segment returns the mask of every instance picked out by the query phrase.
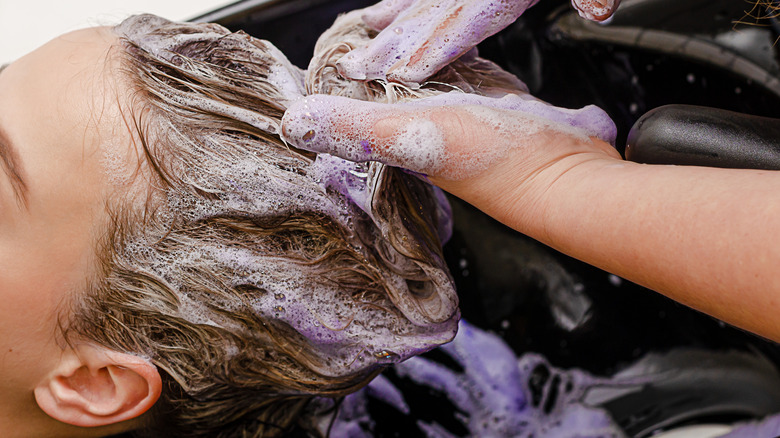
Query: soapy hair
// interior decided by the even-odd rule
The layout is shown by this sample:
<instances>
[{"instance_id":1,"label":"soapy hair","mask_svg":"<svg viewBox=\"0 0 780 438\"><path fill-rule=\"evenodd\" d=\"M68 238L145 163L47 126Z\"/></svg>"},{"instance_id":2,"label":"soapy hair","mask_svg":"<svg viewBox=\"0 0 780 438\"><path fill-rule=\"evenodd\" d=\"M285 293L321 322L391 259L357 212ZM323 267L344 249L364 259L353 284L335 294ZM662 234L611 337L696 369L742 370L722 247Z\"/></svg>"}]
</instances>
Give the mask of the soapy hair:
<instances>
[{"instance_id":1,"label":"soapy hair","mask_svg":"<svg viewBox=\"0 0 780 438\"><path fill-rule=\"evenodd\" d=\"M164 389L139 436L192 437L244 437L277 436L289 430L314 396L338 397L359 389L387 365L451 340L459 317L454 289L440 250L449 218L440 194L419 178L377 163L350 164L287 147L276 133L287 102L306 92L302 73L269 43L210 24L173 23L151 15L133 16L117 26L119 74L129 90L130 104L122 111L131 118L143 147L143 168L149 169L145 193L140 196L122 195L110 202L112 225L100 245L101 266L87 293L76 296L63 330L66 340L89 342L148 358L160 369Z\"/></svg>"}]
</instances>

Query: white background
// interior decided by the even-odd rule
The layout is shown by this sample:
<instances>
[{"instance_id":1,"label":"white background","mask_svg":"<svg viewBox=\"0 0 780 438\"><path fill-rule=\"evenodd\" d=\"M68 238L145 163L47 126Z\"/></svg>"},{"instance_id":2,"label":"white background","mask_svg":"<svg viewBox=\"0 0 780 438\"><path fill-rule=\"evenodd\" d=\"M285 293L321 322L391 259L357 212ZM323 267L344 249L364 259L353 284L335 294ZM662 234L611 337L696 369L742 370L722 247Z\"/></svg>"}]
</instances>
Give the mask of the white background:
<instances>
[{"instance_id":1,"label":"white background","mask_svg":"<svg viewBox=\"0 0 780 438\"><path fill-rule=\"evenodd\" d=\"M236 0L0 0L0 64L12 61L57 36L68 31L91 26L116 24L125 17L134 13L147 12L156 14L172 20L185 20L234 2Z\"/></svg>"}]
</instances>

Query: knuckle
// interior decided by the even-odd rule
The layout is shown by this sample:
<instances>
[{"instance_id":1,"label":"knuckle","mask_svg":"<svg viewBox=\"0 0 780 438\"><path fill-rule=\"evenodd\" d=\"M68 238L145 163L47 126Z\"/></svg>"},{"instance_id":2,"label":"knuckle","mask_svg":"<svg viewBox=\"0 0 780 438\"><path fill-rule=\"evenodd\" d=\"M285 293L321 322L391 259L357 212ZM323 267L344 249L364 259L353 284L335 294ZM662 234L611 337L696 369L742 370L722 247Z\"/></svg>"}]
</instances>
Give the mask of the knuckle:
<instances>
[{"instance_id":1,"label":"knuckle","mask_svg":"<svg viewBox=\"0 0 780 438\"><path fill-rule=\"evenodd\" d=\"M464 152L478 145L484 140L488 130L472 116L456 109L442 109L432 114L431 120L438 125L439 125L445 135L445 141L451 152L460 153Z\"/></svg>"}]
</instances>

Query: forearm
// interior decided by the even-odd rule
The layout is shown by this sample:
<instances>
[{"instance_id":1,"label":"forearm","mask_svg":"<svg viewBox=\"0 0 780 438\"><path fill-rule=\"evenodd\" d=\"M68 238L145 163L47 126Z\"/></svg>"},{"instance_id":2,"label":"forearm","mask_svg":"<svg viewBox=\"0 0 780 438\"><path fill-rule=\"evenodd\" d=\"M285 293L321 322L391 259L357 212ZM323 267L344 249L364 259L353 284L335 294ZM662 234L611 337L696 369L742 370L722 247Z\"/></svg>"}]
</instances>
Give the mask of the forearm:
<instances>
[{"instance_id":1,"label":"forearm","mask_svg":"<svg viewBox=\"0 0 780 438\"><path fill-rule=\"evenodd\" d=\"M780 338L780 292L780 172L645 165L604 158L583 162L562 174L537 199L531 213L519 210L509 211L505 220L519 230L565 253L662 293L672 298L736 325L776 340Z\"/></svg>"}]
</instances>

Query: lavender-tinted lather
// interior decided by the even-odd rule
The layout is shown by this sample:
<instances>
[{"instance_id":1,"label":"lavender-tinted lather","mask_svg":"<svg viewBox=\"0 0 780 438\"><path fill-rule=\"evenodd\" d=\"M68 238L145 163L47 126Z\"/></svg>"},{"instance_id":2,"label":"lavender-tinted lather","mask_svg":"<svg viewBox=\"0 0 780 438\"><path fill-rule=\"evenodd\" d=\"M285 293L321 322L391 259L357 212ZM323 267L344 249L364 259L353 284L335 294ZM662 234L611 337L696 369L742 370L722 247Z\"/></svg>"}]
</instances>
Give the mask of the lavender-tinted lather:
<instances>
[{"instance_id":1,"label":"lavender-tinted lather","mask_svg":"<svg viewBox=\"0 0 780 438\"><path fill-rule=\"evenodd\" d=\"M540 355L528 353L518 358L500 338L461 321L458 334L453 342L440 348L463 369L459 372L436 362L418 356L395 366L396 374L444 395L462 415L456 416L468 430L468 436L481 437L569 438L580 437L618 438L625 436L605 411L585 404L582 400L591 387L603 385L622 385L606 379L597 378L579 370L562 370L554 368ZM346 397L331 430L345 433L337 436L370 437L372 420L366 408L368 397L382 400L400 412L408 412L409 406L403 396L387 379L379 378L362 391ZM418 427L429 437L453 437L452 433L434 420L417 420ZM542 390L541 398L531 388L534 373L542 367L551 373ZM565 391L551 385L572 388Z\"/></svg>"},{"instance_id":2,"label":"lavender-tinted lather","mask_svg":"<svg viewBox=\"0 0 780 438\"><path fill-rule=\"evenodd\" d=\"M769 437L776 437L780 436L780 414L768 417L762 421L743 424L739 424L730 432L718 438L746 438Z\"/></svg>"},{"instance_id":3,"label":"lavender-tinted lather","mask_svg":"<svg viewBox=\"0 0 780 438\"><path fill-rule=\"evenodd\" d=\"M170 190L164 207L192 223L237 211L260 222L310 214L332 224L340 232L330 239L346 252L372 261L373 272L381 286L372 297L354 294L337 281L326 281L327 273L315 274L324 281L313 281L302 267L300 258L280 256L278 251L259 252L254 248L207 243L195 248L184 244L178 252L152 252L144 235L126 245L127 259L148 260L147 269L177 290L179 317L196 324L219 326L230 323L208 305L214 297L201 297L179 289L181 272L206 269L223 269L233 275L228 280L236 286L250 285L265 292L242 295L240 304L219 302L219 309L250 305L259 318L290 328L307 341L307 353L316 358L314 371L327 376L343 376L369 372L380 364L394 363L447 342L454 336L459 316L454 286L435 242L420 249L415 260L402 253L405 244L416 244L414 224L404 224L398 209L382 208L398 200L392 190L406 181L391 180L379 163L359 164L323 154L314 159L282 149L275 141L242 143L247 149L217 154L197 152L210 162L203 172L182 172L178 175L188 183L215 195L208 200L187 190ZM245 58L267 67L267 75L256 79L267 100L284 108L307 93L303 72L293 65L270 43L254 39ZM246 34L231 34L216 24L201 24L199 34L182 33L172 36L148 31L169 21L149 15L125 22L116 31L131 37L142 31L144 37L132 38L140 48L172 62L177 44L195 38L210 37L252 39ZM191 108L216 113L260 129L271 136L279 133L279 120L251 109L210 100L195 93L193 97L169 97ZM447 209L434 203L436 194L416 184L426 215ZM303 142L318 142L316 132L300 134ZM219 140L218 136L193 139L195 145ZM430 216L430 221L447 221L445 216ZM428 287L424 299L420 297L421 283ZM391 239L402 243L393 245Z\"/></svg>"},{"instance_id":4,"label":"lavender-tinted lather","mask_svg":"<svg viewBox=\"0 0 780 438\"><path fill-rule=\"evenodd\" d=\"M509 139L523 132L537 132L543 129L563 132L584 138L596 137L613 144L616 136L616 127L606 113L598 107L590 106L577 110L558 108L538 100L529 95L512 94L497 98L455 92L451 92L432 97L398 104L385 104L359 101L337 96L309 96L294 103L287 111L282 122L282 136L290 143L297 147L315 152L332 154L348 160L362 162L373 160L427 174L436 174L457 160L469 165L464 159L449 154L438 127L425 119L425 111L436 107L491 108L509 111L502 114L486 114L482 121L487 126L495 125L497 129L506 129L513 124L523 125L519 132L507 132L508 141L504 153L510 153L514 146ZM379 140L373 126L386 117L406 118L406 122L397 134ZM460 175L445 175L454 179L469 176L469 169L463 169ZM474 165L485 166L485 162L473 161Z\"/></svg>"},{"instance_id":5,"label":"lavender-tinted lather","mask_svg":"<svg viewBox=\"0 0 780 438\"><path fill-rule=\"evenodd\" d=\"M406 0L394 0L382 3L366 11L364 18L368 24L385 29L365 47L355 49L340 60L338 65L340 73L349 78L359 80L381 79L416 86L472 48L478 43L514 22L525 10L535 4L537 0L498 0L484 1L452 0L436 1L420 0L413 2Z\"/></svg>"},{"instance_id":6,"label":"lavender-tinted lather","mask_svg":"<svg viewBox=\"0 0 780 438\"><path fill-rule=\"evenodd\" d=\"M415 87L488 37L503 29L512 23L539 0L484 0L480 1L462 0L387 0L364 10L363 19L367 25L380 33L364 47L357 47L338 62L339 72L346 77L357 80L387 80ZM583 18L595 21L603 21L611 17L619 5L620 0L572 0L572 5Z\"/></svg>"}]
</instances>

